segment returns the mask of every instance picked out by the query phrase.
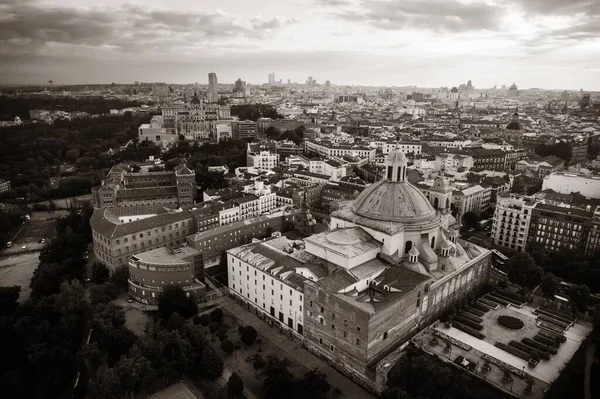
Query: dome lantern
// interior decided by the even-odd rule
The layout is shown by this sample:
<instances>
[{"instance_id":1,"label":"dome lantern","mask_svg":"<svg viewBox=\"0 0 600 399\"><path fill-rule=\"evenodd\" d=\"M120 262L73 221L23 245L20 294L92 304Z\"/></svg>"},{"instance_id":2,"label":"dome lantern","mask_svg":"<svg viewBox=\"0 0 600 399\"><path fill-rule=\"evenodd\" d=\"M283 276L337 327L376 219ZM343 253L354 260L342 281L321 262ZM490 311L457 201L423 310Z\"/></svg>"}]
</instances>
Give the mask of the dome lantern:
<instances>
[{"instance_id":1,"label":"dome lantern","mask_svg":"<svg viewBox=\"0 0 600 399\"><path fill-rule=\"evenodd\" d=\"M405 182L406 180L407 159L403 152L400 149L398 143L394 150L390 152L385 162L386 172L386 180L396 182Z\"/></svg>"}]
</instances>

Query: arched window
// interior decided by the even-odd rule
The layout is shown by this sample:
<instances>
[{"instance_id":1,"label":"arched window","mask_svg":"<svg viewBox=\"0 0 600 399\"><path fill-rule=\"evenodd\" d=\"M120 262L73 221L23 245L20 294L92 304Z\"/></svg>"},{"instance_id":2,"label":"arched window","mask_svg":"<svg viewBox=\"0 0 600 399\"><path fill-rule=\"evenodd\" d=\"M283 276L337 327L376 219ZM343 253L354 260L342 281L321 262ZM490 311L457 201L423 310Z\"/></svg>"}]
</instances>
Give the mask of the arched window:
<instances>
[{"instance_id":1,"label":"arched window","mask_svg":"<svg viewBox=\"0 0 600 399\"><path fill-rule=\"evenodd\" d=\"M450 201L449 197L446 201L446 209L449 209L450 207Z\"/></svg>"},{"instance_id":2,"label":"arched window","mask_svg":"<svg viewBox=\"0 0 600 399\"><path fill-rule=\"evenodd\" d=\"M405 246L405 254L409 254L408 253L412 248L412 241L406 241Z\"/></svg>"},{"instance_id":3,"label":"arched window","mask_svg":"<svg viewBox=\"0 0 600 399\"><path fill-rule=\"evenodd\" d=\"M434 249L435 247L435 237L434 235L431 239L431 248Z\"/></svg>"},{"instance_id":4,"label":"arched window","mask_svg":"<svg viewBox=\"0 0 600 399\"><path fill-rule=\"evenodd\" d=\"M439 199L437 196L434 200L434 208L437 209L438 209L439 205Z\"/></svg>"}]
</instances>

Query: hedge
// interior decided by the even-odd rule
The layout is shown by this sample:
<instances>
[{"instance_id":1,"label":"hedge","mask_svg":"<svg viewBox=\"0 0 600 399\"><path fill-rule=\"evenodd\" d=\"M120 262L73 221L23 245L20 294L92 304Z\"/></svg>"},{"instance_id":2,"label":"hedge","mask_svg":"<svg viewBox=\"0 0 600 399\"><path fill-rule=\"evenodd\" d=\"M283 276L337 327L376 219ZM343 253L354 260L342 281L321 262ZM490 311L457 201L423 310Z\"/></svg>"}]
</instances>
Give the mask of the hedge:
<instances>
[{"instance_id":1,"label":"hedge","mask_svg":"<svg viewBox=\"0 0 600 399\"><path fill-rule=\"evenodd\" d=\"M505 307L507 307L509 304L510 303L506 301L491 294L486 295L486 299L490 300L499 304Z\"/></svg>"},{"instance_id":2,"label":"hedge","mask_svg":"<svg viewBox=\"0 0 600 399\"><path fill-rule=\"evenodd\" d=\"M523 304L527 302L525 296L520 294L502 290L497 293L507 298L511 299L515 301Z\"/></svg>"},{"instance_id":3,"label":"hedge","mask_svg":"<svg viewBox=\"0 0 600 399\"><path fill-rule=\"evenodd\" d=\"M461 315L457 315L455 319L457 321L475 330L480 331L484 328L483 327L482 325L467 318Z\"/></svg>"},{"instance_id":4,"label":"hedge","mask_svg":"<svg viewBox=\"0 0 600 399\"><path fill-rule=\"evenodd\" d=\"M484 339L485 335L484 334L465 325L460 323L461 322L453 322L453 327L479 339Z\"/></svg>"},{"instance_id":5,"label":"hedge","mask_svg":"<svg viewBox=\"0 0 600 399\"><path fill-rule=\"evenodd\" d=\"M477 323L482 323L483 321L483 319L482 318L470 313L471 312L467 311L460 314L460 315L465 317L470 320Z\"/></svg>"},{"instance_id":6,"label":"hedge","mask_svg":"<svg viewBox=\"0 0 600 399\"><path fill-rule=\"evenodd\" d=\"M507 328L515 330L519 330L523 328L524 326L524 322L519 319L515 317L503 315L502 315L498 317L498 323Z\"/></svg>"},{"instance_id":7,"label":"hedge","mask_svg":"<svg viewBox=\"0 0 600 399\"><path fill-rule=\"evenodd\" d=\"M497 343L496 341L495 346L524 360L529 361L531 358L530 354L517 348L498 342Z\"/></svg>"},{"instance_id":8,"label":"hedge","mask_svg":"<svg viewBox=\"0 0 600 399\"><path fill-rule=\"evenodd\" d=\"M562 328L554 324L544 321L539 321L538 324L539 327L542 328L549 330L552 332L563 335L562 334L564 333L564 328Z\"/></svg>"},{"instance_id":9,"label":"hedge","mask_svg":"<svg viewBox=\"0 0 600 399\"><path fill-rule=\"evenodd\" d=\"M478 301L487 306L493 309L498 309L499 307L499 305L495 302L489 300L485 298L480 298Z\"/></svg>"},{"instance_id":10,"label":"hedge","mask_svg":"<svg viewBox=\"0 0 600 399\"><path fill-rule=\"evenodd\" d=\"M575 322L575 317L571 314L564 312L545 307L541 307L537 309L550 313L551 313L564 318L573 322Z\"/></svg>"},{"instance_id":11,"label":"hedge","mask_svg":"<svg viewBox=\"0 0 600 399\"><path fill-rule=\"evenodd\" d=\"M551 323L562 328L563 330L566 329L572 325L569 323L562 322L558 320L548 316L543 315L539 314L537 318L542 321L546 322Z\"/></svg>"},{"instance_id":12,"label":"hedge","mask_svg":"<svg viewBox=\"0 0 600 399\"><path fill-rule=\"evenodd\" d=\"M479 317L486 315L484 314L490 309L487 309L487 307L485 312L478 309L473 305L473 306L467 309L468 312L478 316Z\"/></svg>"},{"instance_id":13,"label":"hedge","mask_svg":"<svg viewBox=\"0 0 600 399\"><path fill-rule=\"evenodd\" d=\"M516 341L512 340L514 341L510 341L509 345L523 351L528 353L533 357L537 357L546 361L550 360L550 356L551 355L546 352L540 351L536 349L530 347L520 342Z\"/></svg>"},{"instance_id":14,"label":"hedge","mask_svg":"<svg viewBox=\"0 0 600 399\"><path fill-rule=\"evenodd\" d=\"M553 340L553 339L542 336L538 333L537 335L533 337L533 340L543 345L550 347L558 348L560 344Z\"/></svg>"},{"instance_id":15,"label":"hedge","mask_svg":"<svg viewBox=\"0 0 600 399\"><path fill-rule=\"evenodd\" d=\"M564 318L537 308L535 312L540 316L542 316L556 320L569 326L573 326L573 321Z\"/></svg>"},{"instance_id":16,"label":"hedge","mask_svg":"<svg viewBox=\"0 0 600 399\"><path fill-rule=\"evenodd\" d=\"M541 330L537 333L540 335L548 338L553 340L557 343L560 344L566 342L566 338L564 335L544 330Z\"/></svg>"},{"instance_id":17,"label":"hedge","mask_svg":"<svg viewBox=\"0 0 600 399\"><path fill-rule=\"evenodd\" d=\"M532 347L543 352L546 352L552 355L558 354L557 353L557 348L551 345L545 345L530 338L524 338L523 340L522 338L522 343Z\"/></svg>"},{"instance_id":18,"label":"hedge","mask_svg":"<svg viewBox=\"0 0 600 399\"><path fill-rule=\"evenodd\" d=\"M488 307L483 305L476 302L472 305L472 307L473 309L479 311L483 313L481 316L489 311L491 309Z\"/></svg>"}]
</instances>

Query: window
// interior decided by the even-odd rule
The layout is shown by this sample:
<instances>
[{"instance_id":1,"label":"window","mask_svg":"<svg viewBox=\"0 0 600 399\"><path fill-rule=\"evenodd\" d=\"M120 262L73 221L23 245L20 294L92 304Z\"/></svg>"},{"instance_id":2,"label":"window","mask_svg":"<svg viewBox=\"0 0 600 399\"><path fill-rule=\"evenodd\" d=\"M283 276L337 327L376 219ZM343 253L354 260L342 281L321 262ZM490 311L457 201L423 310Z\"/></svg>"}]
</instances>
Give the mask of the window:
<instances>
[{"instance_id":1,"label":"window","mask_svg":"<svg viewBox=\"0 0 600 399\"><path fill-rule=\"evenodd\" d=\"M323 341L322 338L319 338L319 342L322 346L323 345Z\"/></svg>"},{"instance_id":2,"label":"window","mask_svg":"<svg viewBox=\"0 0 600 399\"><path fill-rule=\"evenodd\" d=\"M360 335L361 330L359 326L357 326L357 333L359 333Z\"/></svg>"},{"instance_id":3,"label":"window","mask_svg":"<svg viewBox=\"0 0 600 399\"><path fill-rule=\"evenodd\" d=\"M335 331L335 326L336 325L332 324L332 330Z\"/></svg>"},{"instance_id":4,"label":"window","mask_svg":"<svg viewBox=\"0 0 600 399\"><path fill-rule=\"evenodd\" d=\"M360 345L360 339L358 338L356 338L356 344L357 346Z\"/></svg>"},{"instance_id":5,"label":"window","mask_svg":"<svg viewBox=\"0 0 600 399\"><path fill-rule=\"evenodd\" d=\"M387 339L388 333L387 331L383 333L383 338L384 340Z\"/></svg>"},{"instance_id":6,"label":"window","mask_svg":"<svg viewBox=\"0 0 600 399\"><path fill-rule=\"evenodd\" d=\"M334 346L330 344L330 351L333 352L334 352Z\"/></svg>"},{"instance_id":7,"label":"window","mask_svg":"<svg viewBox=\"0 0 600 399\"><path fill-rule=\"evenodd\" d=\"M324 308L322 305L320 308L321 313L324 313Z\"/></svg>"},{"instance_id":8,"label":"window","mask_svg":"<svg viewBox=\"0 0 600 399\"><path fill-rule=\"evenodd\" d=\"M347 333L345 330L343 333L343 337L346 338L347 338Z\"/></svg>"}]
</instances>

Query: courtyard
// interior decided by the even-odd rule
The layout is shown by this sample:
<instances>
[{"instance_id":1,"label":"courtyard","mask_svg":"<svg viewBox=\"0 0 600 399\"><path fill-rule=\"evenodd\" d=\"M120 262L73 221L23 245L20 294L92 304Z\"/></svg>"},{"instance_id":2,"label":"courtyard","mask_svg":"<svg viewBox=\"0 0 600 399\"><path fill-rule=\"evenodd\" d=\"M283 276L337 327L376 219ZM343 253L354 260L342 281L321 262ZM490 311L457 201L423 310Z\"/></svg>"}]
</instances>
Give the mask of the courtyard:
<instances>
[{"instance_id":1,"label":"courtyard","mask_svg":"<svg viewBox=\"0 0 600 399\"><path fill-rule=\"evenodd\" d=\"M513 306L500 306L496 309L491 309L481 316L483 329L479 332L485 335L482 340L453 326L449 327L441 321L413 341L427 351L447 361L453 361L460 355L469 361L472 372L503 390L519 395L524 395L527 384L526 378L531 378L534 389L528 396L534 398L543 397L544 392L557 378L590 332L592 327L590 323L580 320L564 332L565 339L550 360L540 360L536 367L531 367L527 361L494 345L498 342L507 345L512 341L520 342L526 338L532 339L542 330L537 324L535 309L525 304L521 308ZM519 319L523 324L522 329L512 330L498 323L498 316L509 316ZM511 368L513 380L509 381L504 378L505 368ZM490 366L489 370L483 370L484 363Z\"/></svg>"}]
</instances>

